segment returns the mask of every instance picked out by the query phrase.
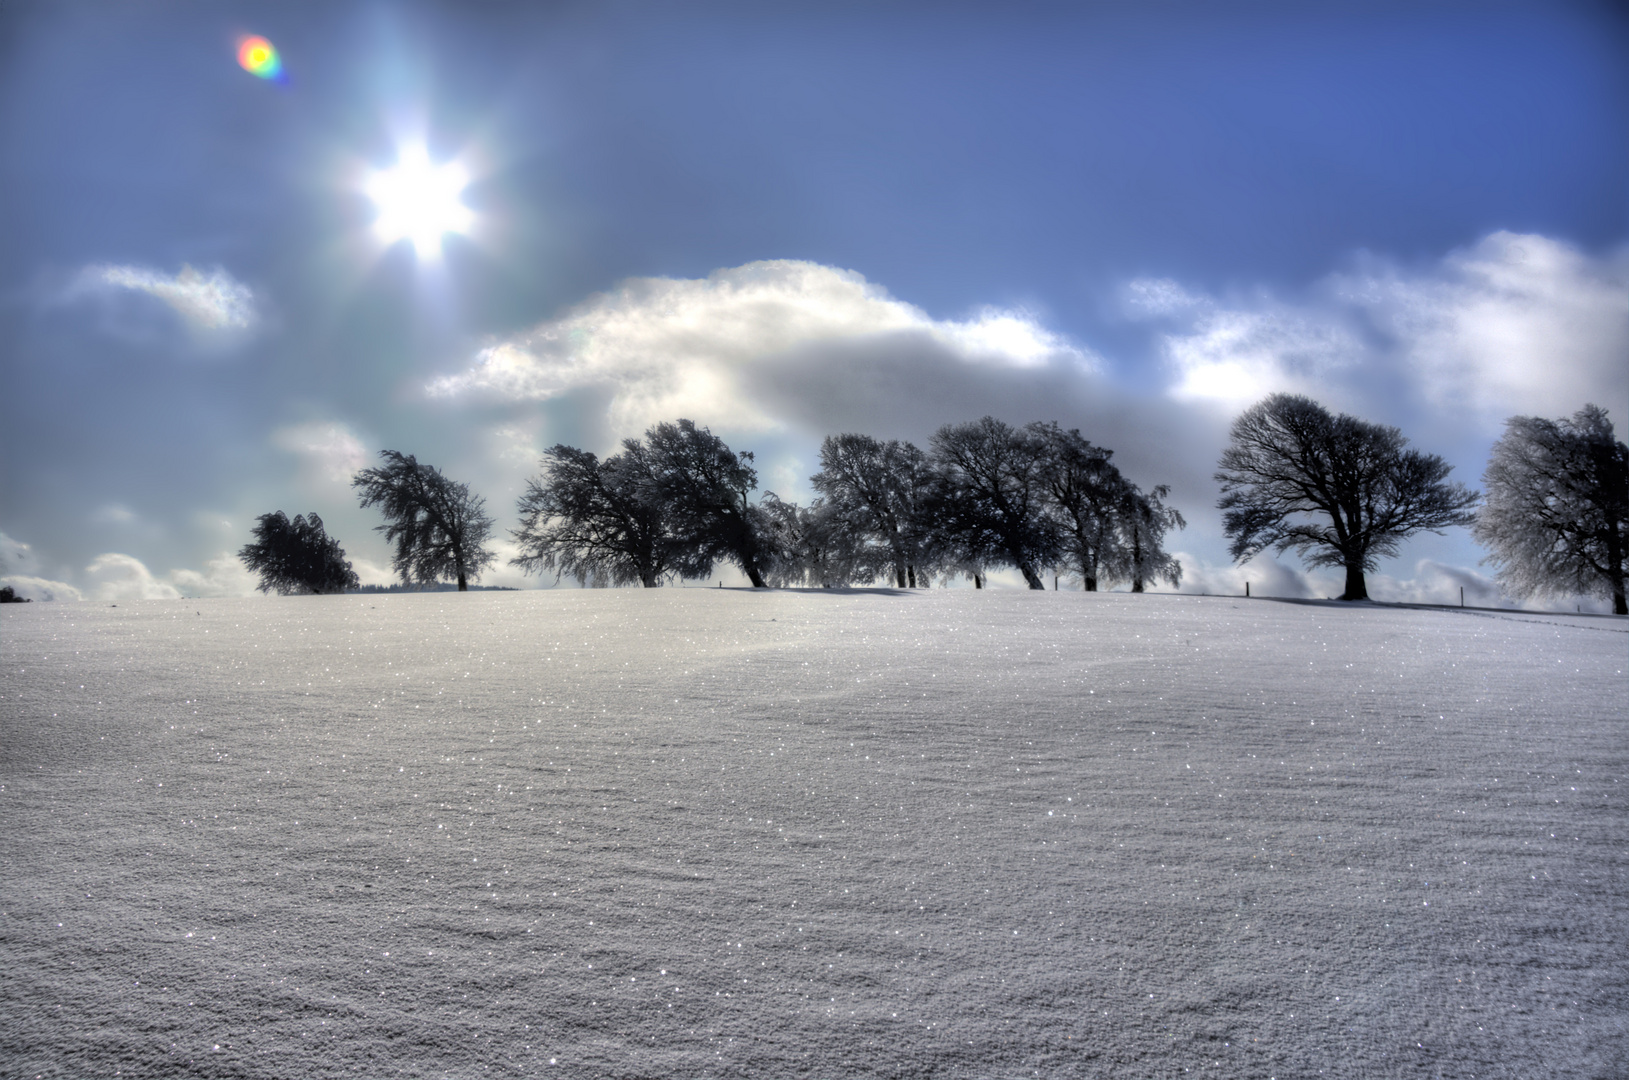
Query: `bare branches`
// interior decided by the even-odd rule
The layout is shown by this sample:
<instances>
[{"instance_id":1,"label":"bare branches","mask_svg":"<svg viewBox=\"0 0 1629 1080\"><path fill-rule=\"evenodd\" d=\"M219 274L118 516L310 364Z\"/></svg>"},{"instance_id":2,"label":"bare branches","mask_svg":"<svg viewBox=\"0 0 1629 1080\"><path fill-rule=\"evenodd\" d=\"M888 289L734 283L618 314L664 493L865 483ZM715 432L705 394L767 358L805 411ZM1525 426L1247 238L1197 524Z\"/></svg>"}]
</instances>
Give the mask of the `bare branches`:
<instances>
[{"instance_id":1,"label":"bare branches","mask_svg":"<svg viewBox=\"0 0 1629 1080\"><path fill-rule=\"evenodd\" d=\"M1274 394L1246 411L1236 421L1214 478L1222 485L1223 522L1233 557L1242 562L1269 548L1298 552L1309 565L1337 565L1346 568L1345 600L1367 599L1364 571L1375 569L1379 557L1394 555L1400 542L1415 533L1471 523L1478 494L1445 479L1452 468L1439 457L1405 449L1407 441L1395 427L1371 424L1343 414L1333 416L1317 403L1298 395Z\"/></svg>"},{"instance_id":2,"label":"bare branches","mask_svg":"<svg viewBox=\"0 0 1629 1080\"><path fill-rule=\"evenodd\" d=\"M1629 447L1616 439L1606 411L1589 404L1569 421L1519 416L1507 419L1505 435L1495 444L1484 477L1488 499L1477 517L1474 536L1490 548L1500 585L1515 596L1570 593L1611 597L1617 614L1629 614L1625 593L1625 556L1629 549Z\"/></svg>"},{"instance_id":3,"label":"bare branches","mask_svg":"<svg viewBox=\"0 0 1629 1080\"><path fill-rule=\"evenodd\" d=\"M405 582L429 583L453 577L461 592L497 557L485 547L494 523L484 512L484 499L471 494L466 484L453 482L432 466L419 464L413 456L387 450L380 452L386 464L358 472L351 485L361 492L360 505L364 508L378 504L387 524L375 527L396 547L392 566Z\"/></svg>"}]
</instances>

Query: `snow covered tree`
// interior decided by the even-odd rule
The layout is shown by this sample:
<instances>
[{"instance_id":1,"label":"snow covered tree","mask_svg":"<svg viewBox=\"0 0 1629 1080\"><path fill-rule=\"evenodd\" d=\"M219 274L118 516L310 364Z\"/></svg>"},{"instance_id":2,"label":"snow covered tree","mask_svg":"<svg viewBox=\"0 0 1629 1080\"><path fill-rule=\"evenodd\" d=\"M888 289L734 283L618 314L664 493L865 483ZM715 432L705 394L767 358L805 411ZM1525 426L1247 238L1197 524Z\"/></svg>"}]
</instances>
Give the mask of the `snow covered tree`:
<instances>
[{"instance_id":1,"label":"snow covered tree","mask_svg":"<svg viewBox=\"0 0 1629 1080\"><path fill-rule=\"evenodd\" d=\"M767 523L768 545L774 552L771 566L764 576L775 587L803 586L835 587L874 579L880 565L867 545L856 543L856 536L825 500L818 499L809 508L781 500L772 492L766 492L758 505Z\"/></svg>"},{"instance_id":2,"label":"snow covered tree","mask_svg":"<svg viewBox=\"0 0 1629 1080\"><path fill-rule=\"evenodd\" d=\"M765 512L751 502L750 495L756 484L756 471L748 464L754 457L749 451L737 455L719 437L683 418L675 424L659 423L646 431L651 495L660 509L665 527L692 547L696 575L709 574L714 561L725 558L738 564L756 589L766 586L764 575L774 559Z\"/></svg>"},{"instance_id":3,"label":"snow covered tree","mask_svg":"<svg viewBox=\"0 0 1629 1080\"><path fill-rule=\"evenodd\" d=\"M1470 525L1478 494L1445 479L1452 468L1440 457L1405 449L1407 441L1395 427L1372 424L1344 414L1333 415L1308 397L1279 393L1258 402L1235 420L1215 478L1222 486L1223 523L1233 558L1242 562L1273 546L1280 554L1293 549L1311 566L1342 566L1346 572L1343 600L1367 600L1365 572L1376 568L1378 557L1395 555L1401 541L1421 530L1440 532L1449 525Z\"/></svg>"},{"instance_id":4,"label":"snow covered tree","mask_svg":"<svg viewBox=\"0 0 1629 1080\"><path fill-rule=\"evenodd\" d=\"M360 505L365 508L379 504L387 524L375 527L396 547L392 566L405 582L431 583L450 578L456 580L459 591L467 591L469 580L475 579L497 558L485 545L492 532L493 520L484 513L484 499L471 494L467 485L450 480L434 467L418 463L413 456L387 450L380 452L386 464L361 471L352 479L352 486L360 491Z\"/></svg>"},{"instance_id":5,"label":"snow covered tree","mask_svg":"<svg viewBox=\"0 0 1629 1080\"><path fill-rule=\"evenodd\" d=\"M359 579L337 541L327 535L321 518L314 512L307 516L296 515L291 522L282 510L260 516L251 532L255 540L241 549L237 555L250 571L260 574L259 590L264 593L274 590L281 594L304 593L339 593L359 585Z\"/></svg>"},{"instance_id":6,"label":"snow covered tree","mask_svg":"<svg viewBox=\"0 0 1629 1080\"><path fill-rule=\"evenodd\" d=\"M1093 445L1075 429L1063 430L1057 423L1036 423L1028 424L1028 430L1045 442L1049 455L1042 474L1051 513L1058 526L1060 560L1072 571L1080 575L1085 591L1097 591L1100 581L1113 580L1120 574L1119 521L1132 489L1111 461L1112 451Z\"/></svg>"},{"instance_id":7,"label":"snow covered tree","mask_svg":"<svg viewBox=\"0 0 1629 1080\"><path fill-rule=\"evenodd\" d=\"M1119 517L1120 547L1133 592L1142 593L1146 582L1164 579L1174 587L1180 584L1182 570L1180 562L1163 549L1164 536L1170 528L1185 528L1185 520L1176 509L1165 505L1164 500L1169 494L1169 485L1158 485L1146 494L1129 484Z\"/></svg>"},{"instance_id":8,"label":"snow covered tree","mask_svg":"<svg viewBox=\"0 0 1629 1080\"><path fill-rule=\"evenodd\" d=\"M699 564L696 547L668 529L656 491L646 446L632 438L623 442L624 452L601 461L594 454L561 444L544 453L541 478L528 481L526 493L519 500L521 528L512 532L521 554L510 561L528 572L553 570L575 577L580 585L622 585L636 583L657 588L668 575L697 576L711 569Z\"/></svg>"},{"instance_id":9,"label":"snow covered tree","mask_svg":"<svg viewBox=\"0 0 1629 1080\"><path fill-rule=\"evenodd\" d=\"M1046 472L1049 454L1046 442L1030 430L1019 430L989 416L978 421L941 427L932 438L936 483L931 503L935 525L954 554L952 561L980 567L1000 561L1016 567L1032 590L1045 589L1038 568L1053 564L1059 549L1057 524L1047 512Z\"/></svg>"},{"instance_id":10,"label":"snow covered tree","mask_svg":"<svg viewBox=\"0 0 1629 1080\"><path fill-rule=\"evenodd\" d=\"M1629 447L1617 440L1605 410L1588 404L1569 421L1519 416L1508 418L1505 433L1495 445L1483 478L1487 491L1472 534L1489 549L1501 586L1513 596L1570 593L1611 598L1616 615L1629 614L1625 591L1625 559L1629 549Z\"/></svg>"},{"instance_id":11,"label":"snow covered tree","mask_svg":"<svg viewBox=\"0 0 1629 1080\"><path fill-rule=\"evenodd\" d=\"M812 485L825 497L826 512L849 529L856 541L882 547L897 588L916 588L920 572L924 586L932 573L930 536L923 519L924 496L933 476L926 455L912 443L895 440L884 442L863 434L847 433L824 438L821 450L821 471L811 478Z\"/></svg>"}]
</instances>

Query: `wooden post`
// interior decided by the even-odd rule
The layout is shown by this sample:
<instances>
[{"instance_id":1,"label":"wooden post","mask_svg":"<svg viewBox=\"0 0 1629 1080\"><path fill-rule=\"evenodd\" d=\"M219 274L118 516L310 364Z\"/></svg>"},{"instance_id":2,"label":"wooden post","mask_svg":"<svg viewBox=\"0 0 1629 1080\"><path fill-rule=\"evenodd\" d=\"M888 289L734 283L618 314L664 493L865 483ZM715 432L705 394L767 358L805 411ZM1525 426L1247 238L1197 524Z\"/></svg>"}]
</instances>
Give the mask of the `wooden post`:
<instances>
[{"instance_id":1,"label":"wooden post","mask_svg":"<svg viewBox=\"0 0 1629 1080\"><path fill-rule=\"evenodd\" d=\"M1250 584L1248 580L1245 582L1246 588L1246 592L1245 594L1246 598L1250 598Z\"/></svg>"},{"instance_id":2,"label":"wooden post","mask_svg":"<svg viewBox=\"0 0 1629 1080\"><path fill-rule=\"evenodd\" d=\"M1464 589L1462 585L1460 588L1460 607L1462 608L1465 606L1464 601Z\"/></svg>"}]
</instances>

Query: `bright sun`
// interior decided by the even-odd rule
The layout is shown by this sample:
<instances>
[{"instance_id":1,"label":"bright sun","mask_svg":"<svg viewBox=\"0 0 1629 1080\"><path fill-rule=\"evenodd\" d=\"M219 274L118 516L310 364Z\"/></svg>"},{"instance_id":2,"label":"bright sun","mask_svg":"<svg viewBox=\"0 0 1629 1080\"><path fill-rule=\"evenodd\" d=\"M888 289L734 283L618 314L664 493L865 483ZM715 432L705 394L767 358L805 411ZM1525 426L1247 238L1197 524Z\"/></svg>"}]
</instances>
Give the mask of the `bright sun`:
<instances>
[{"instance_id":1,"label":"bright sun","mask_svg":"<svg viewBox=\"0 0 1629 1080\"><path fill-rule=\"evenodd\" d=\"M414 144L401 147L395 167L375 173L367 182L365 190L378 206L379 215L374 224L375 233L387 246L405 238L410 240L421 259L439 257L443 234L466 232L475 217L458 197L468 182L466 170L455 161L433 166L424 145Z\"/></svg>"}]
</instances>

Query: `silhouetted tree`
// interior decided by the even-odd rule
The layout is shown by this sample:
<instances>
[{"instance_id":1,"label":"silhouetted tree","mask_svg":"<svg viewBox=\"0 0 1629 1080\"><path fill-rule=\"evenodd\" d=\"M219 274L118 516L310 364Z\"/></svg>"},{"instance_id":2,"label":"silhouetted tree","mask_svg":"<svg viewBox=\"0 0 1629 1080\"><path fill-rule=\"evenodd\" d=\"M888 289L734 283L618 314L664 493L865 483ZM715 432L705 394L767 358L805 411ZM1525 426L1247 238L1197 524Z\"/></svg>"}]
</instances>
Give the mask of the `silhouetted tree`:
<instances>
[{"instance_id":1,"label":"silhouetted tree","mask_svg":"<svg viewBox=\"0 0 1629 1080\"><path fill-rule=\"evenodd\" d=\"M989 416L978 421L941 427L932 438L935 485L929 503L930 519L954 554L953 561L981 568L991 562L1007 562L1020 572L1031 589L1045 589L1038 570L1054 562L1059 549L1057 524L1047 512L1046 474L1049 454L1046 442L1030 430L1018 430Z\"/></svg>"},{"instance_id":2,"label":"silhouetted tree","mask_svg":"<svg viewBox=\"0 0 1629 1080\"><path fill-rule=\"evenodd\" d=\"M1061 560L1081 577L1085 591L1096 591L1101 580L1114 581L1123 570L1119 522L1133 489L1111 462L1112 451L1093 445L1075 429L1063 430L1056 422L1028 424L1028 430L1045 443L1049 454L1042 474L1050 509L1058 527Z\"/></svg>"},{"instance_id":3,"label":"silhouetted tree","mask_svg":"<svg viewBox=\"0 0 1629 1080\"><path fill-rule=\"evenodd\" d=\"M18 596L12 586L0 587L0 603L26 603L31 602L30 598Z\"/></svg>"},{"instance_id":4,"label":"silhouetted tree","mask_svg":"<svg viewBox=\"0 0 1629 1080\"><path fill-rule=\"evenodd\" d=\"M1487 488L1486 502L1478 514L1473 535L1493 551L1487 560L1495 564L1500 585L1513 596L1566 593L1610 597L1616 614L1629 614L1625 590L1625 558L1629 551L1629 447L1617 440L1605 410L1589 404L1569 421L1520 416L1508 418L1505 433L1495 444L1483 480Z\"/></svg>"},{"instance_id":5,"label":"silhouetted tree","mask_svg":"<svg viewBox=\"0 0 1629 1080\"><path fill-rule=\"evenodd\" d=\"M264 593L274 590L281 594L302 593L338 593L360 585L359 579L338 542L327 535L321 518L315 513L305 516L296 515L291 522L283 511L260 515L251 531L256 540L241 549L238 556L250 571L260 574L258 589Z\"/></svg>"},{"instance_id":6,"label":"silhouetted tree","mask_svg":"<svg viewBox=\"0 0 1629 1080\"><path fill-rule=\"evenodd\" d=\"M1223 522L1233 558L1242 562L1271 546L1282 553L1294 548L1310 566L1343 566L1346 572L1343 600L1367 600L1364 572L1375 568L1378 557L1394 555L1401 541L1421 530L1440 532L1449 525L1470 525L1478 494L1445 479L1452 467L1437 456L1404 449L1407 441L1398 429L1331 413L1306 397L1280 393L1266 398L1237 417L1215 477L1222 485Z\"/></svg>"},{"instance_id":7,"label":"silhouetted tree","mask_svg":"<svg viewBox=\"0 0 1629 1080\"><path fill-rule=\"evenodd\" d=\"M1169 494L1169 485L1158 485L1146 494L1129 484L1119 517L1120 544L1133 592L1142 593L1146 582L1164 579L1174 587L1180 584L1182 569L1179 561L1166 552L1163 547L1164 536L1170 528L1185 528L1185 521L1176 509L1165 505L1164 500Z\"/></svg>"},{"instance_id":8,"label":"silhouetted tree","mask_svg":"<svg viewBox=\"0 0 1629 1080\"><path fill-rule=\"evenodd\" d=\"M413 456L387 450L380 452L385 464L358 472L351 484L360 491L361 507L379 505L387 524L375 527L396 547L392 566L405 582L431 583L451 578L462 592L497 557L485 547L494 523L484 512L484 499L471 494L467 485L449 480L436 468L418 463Z\"/></svg>"},{"instance_id":9,"label":"silhouetted tree","mask_svg":"<svg viewBox=\"0 0 1629 1080\"><path fill-rule=\"evenodd\" d=\"M669 573L698 573L695 544L685 544L667 528L644 444L625 439L623 452L600 462L593 453L559 444L544 453L542 478L528 481L526 492L519 501L521 528L513 533L522 553L511 561L527 571L555 570L575 577L580 584L659 586Z\"/></svg>"},{"instance_id":10,"label":"silhouetted tree","mask_svg":"<svg viewBox=\"0 0 1629 1080\"><path fill-rule=\"evenodd\" d=\"M648 430L645 437L651 489L666 528L690 547L696 574L708 574L715 560L727 559L738 564L756 589L766 586L764 575L774 561L768 537L768 523L763 511L751 502L750 495L757 482L750 451L737 455L719 437L683 418L675 424L659 423Z\"/></svg>"},{"instance_id":11,"label":"silhouetted tree","mask_svg":"<svg viewBox=\"0 0 1629 1080\"><path fill-rule=\"evenodd\" d=\"M931 541L924 517L925 500L933 475L926 455L912 443L895 440L883 442L867 435L849 433L825 437L821 450L821 471L811 478L812 485L825 496L826 511L844 524L857 541L873 543L883 548L896 586L916 588L920 571L924 586L932 571Z\"/></svg>"}]
</instances>

